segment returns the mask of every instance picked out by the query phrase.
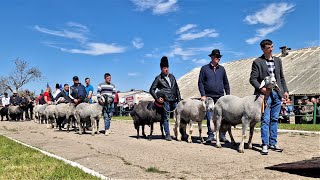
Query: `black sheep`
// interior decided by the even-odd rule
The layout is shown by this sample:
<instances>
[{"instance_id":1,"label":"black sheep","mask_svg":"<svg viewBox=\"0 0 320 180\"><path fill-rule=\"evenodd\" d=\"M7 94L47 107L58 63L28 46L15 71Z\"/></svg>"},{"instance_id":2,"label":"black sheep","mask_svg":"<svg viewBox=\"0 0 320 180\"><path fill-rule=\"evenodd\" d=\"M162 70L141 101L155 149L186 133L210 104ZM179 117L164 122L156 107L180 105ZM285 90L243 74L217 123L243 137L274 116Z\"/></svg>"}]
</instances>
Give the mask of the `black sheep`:
<instances>
[{"instance_id":1,"label":"black sheep","mask_svg":"<svg viewBox=\"0 0 320 180\"><path fill-rule=\"evenodd\" d=\"M3 117L6 116L6 120L9 120L8 113L8 107L4 106L6 107L1 108L0 113L1 117L1 121L3 121Z\"/></svg>"},{"instance_id":2,"label":"black sheep","mask_svg":"<svg viewBox=\"0 0 320 180\"><path fill-rule=\"evenodd\" d=\"M153 128L153 123L156 122L160 122L160 126L162 135L162 138L164 138L163 125L163 119L164 109L162 106L158 106L152 101L141 101L141 102L137 104L131 112L130 114L133 119L134 123L134 126L137 131L137 136L138 140L140 138L139 131L139 127L142 126L142 134L145 138L146 136L144 130L144 126L147 125L151 127L150 130L149 140L153 139L152 138Z\"/></svg>"}]
</instances>

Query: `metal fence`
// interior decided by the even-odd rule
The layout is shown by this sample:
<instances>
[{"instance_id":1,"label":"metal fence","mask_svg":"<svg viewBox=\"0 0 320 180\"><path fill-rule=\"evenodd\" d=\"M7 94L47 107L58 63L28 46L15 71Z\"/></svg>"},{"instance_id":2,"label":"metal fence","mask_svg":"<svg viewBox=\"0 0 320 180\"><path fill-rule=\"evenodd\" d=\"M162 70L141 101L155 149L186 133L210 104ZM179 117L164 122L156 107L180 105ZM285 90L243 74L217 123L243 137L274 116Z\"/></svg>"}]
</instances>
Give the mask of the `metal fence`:
<instances>
[{"instance_id":1,"label":"metal fence","mask_svg":"<svg viewBox=\"0 0 320 180\"><path fill-rule=\"evenodd\" d=\"M287 115L280 114L280 116L284 116L291 117L291 116L298 117L312 117L312 121L314 125L315 123L316 125L317 117L320 118L320 115L318 114L317 113L317 104L315 103L312 105L288 105L293 107L293 111L294 111L294 107L298 107L300 106L304 107L309 106L313 106L313 112L309 114L308 113L304 114L294 114L296 113Z\"/></svg>"}]
</instances>

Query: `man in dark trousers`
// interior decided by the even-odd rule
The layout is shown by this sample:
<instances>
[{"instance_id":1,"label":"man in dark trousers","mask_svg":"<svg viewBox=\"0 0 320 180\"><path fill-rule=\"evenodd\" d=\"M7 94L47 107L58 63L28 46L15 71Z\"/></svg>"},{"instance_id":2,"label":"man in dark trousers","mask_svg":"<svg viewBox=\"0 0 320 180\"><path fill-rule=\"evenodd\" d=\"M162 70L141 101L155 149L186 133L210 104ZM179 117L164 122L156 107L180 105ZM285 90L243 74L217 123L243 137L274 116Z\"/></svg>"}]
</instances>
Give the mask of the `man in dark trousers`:
<instances>
[{"instance_id":1,"label":"man in dark trousers","mask_svg":"<svg viewBox=\"0 0 320 180\"><path fill-rule=\"evenodd\" d=\"M289 94L283 72L281 59L277 57L274 57L272 53L273 49L273 43L270 39L266 39L260 42L260 46L263 52L263 55L255 60L252 65L250 80L251 85L255 88L254 94L257 95L261 94L265 95L266 104L264 112L261 118L261 128L262 148L261 155L268 155L268 148L280 152L284 150L277 145L277 135L279 114L280 114L282 98L288 99ZM279 90L270 90L263 87L260 90L260 84L266 76L271 76L269 75L274 75L276 79L277 85L279 86Z\"/></svg>"},{"instance_id":2,"label":"man in dark trousers","mask_svg":"<svg viewBox=\"0 0 320 180\"><path fill-rule=\"evenodd\" d=\"M168 142L172 140L170 134L169 126L169 122L170 112L175 109L177 104L181 99L179 88L175 78L174 75L170 74L169 71L169 66L168 59L166 56L162 56L160 64L161 74L156 77L151 86L149 91L157 103L164 104L164 108L165 110L163 115L164 123L164 128L166 136L165 138ZM163 93L164 97L163 99L163 97L159 97L161 93L162 95ZM156 93L156 89L160 90Z\"/></svg>"},{"instance_id":3,"label":"man in dark trousers","mask_svg":"<svg viewBox=\"0 0 320 180\"><path fill-rule=\"evenodd\" d=\"M222 67L219 63L222 56L219 49L214 49L209 56L210 58L211 56L211 61L209 64L202 66L201 70L200 71L198 82L198 86L201 96L201 100L205 101L207 97L211 97L214 101L215 104L221 96L228 95L230 95L230 89L228 80L226 72L223 66ZM211 143L214 139L214 135L212 130L210 126L210 122L212 114L209 110L206 113L208 132L208 137L206 141ZM225 133L222 133L222 137L220 138L222 142L228 142L226 138L225 137Z\"/></svg>"}]
</instances>

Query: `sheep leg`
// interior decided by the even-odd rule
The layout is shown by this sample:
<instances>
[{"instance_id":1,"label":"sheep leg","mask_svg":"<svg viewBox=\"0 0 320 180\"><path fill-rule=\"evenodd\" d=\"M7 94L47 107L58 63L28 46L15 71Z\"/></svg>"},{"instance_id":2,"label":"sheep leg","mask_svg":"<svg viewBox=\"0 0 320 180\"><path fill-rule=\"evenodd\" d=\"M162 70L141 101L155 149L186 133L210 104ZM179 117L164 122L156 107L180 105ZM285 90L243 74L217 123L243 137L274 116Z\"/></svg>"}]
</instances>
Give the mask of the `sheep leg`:
<instances>
[{"instance_id":1,"label":"sheep leg","mask_svg":"<svg viewBox=\"0 0 320 180\"><path fill-rule=\"evenodd\" d=\"M174 129L174 131L177 141L181 141L181 134L182 133L178 132L178 128L180 127L180 122L181 118L180 115L177 115L175 124Z\"/></svg>"},{"instance_id":2,"label":"sheep leg","mask_svg":"<svg viewBox=\"0 0 320 180\"><path fill-rule=\"evenodd\" d=\"M79 115L75 115L75 117L79 127L79 131L78 131L80 136L81 134L82 136L83 131L82 127L83 129L82 125L81 120Z\"/></svg>"},{"instance_id":3,"label":"sheep leg","mask_svg":"<svg viewBox=\"0 0 320 180\"><path fill-rule=\"evenodd\" d=\"M231 145L232 143L235 147L236 143L235 141L231 130L231 126L229 126L228 129L229 130L227 130L231 140Z\"/></svg>"},{"instance_id":4,"label":"sheep leg","mask_svg":"<svg viewBox=\"0 0 320 180\"><path fill-rule=\"evenodd\" d=\"M245 134L246 132L247 124L247 120L245 118L241 118L243 119L242 122L242 139L239 147L239 151L240 153L244 153L244 144L246 136Z\"/></svg>"},{"instance_id":5,"label":"sheep leg","mask_svg":"<svg viewBox=\"0 0 320 180\"><path fill-rule=\"evenodd\" d=\"M216 120L215 123L216 121L215 130L214 130L216 133L216 146L217 148L221 148L222 147L220 141L220 132L221 134L220 130L222 118L220 115Z\"/></svg>"},{"instance_id":6,"label":"sheep leg","mask_svg":"<svg viewBox=\"0 0 320 180\"><path fill-rule=\"evenodd\" d=\"M153 126L155 124L151 123L150 130L150 134L148 138L149 141L152 140Z\"/></svg>"},{"instance_id":7,"label":"sheep leg","mask_svg":"<svg viewBox=\"0 0 320 180\"><path fill-rule=\"evenodd\" d=\"M146 138L145 129L145 125L142 125L142 135L145 139Z\"/></svg>"},{"instance_id":8,"label":"sheep leg","mask_svg":"<svg viewBox=\"0 0 320 180\"><path fill-rule=\"evenodd\" d=\"M90 117L91 121L92 130L91 135L94 136L97 130L96 127L97 129L97 124L95 118L94 117Z\"/></svg>"},{"instance_id":9,"label":"sheep leg","mask_svg":"<svg viewBox=\"0 0 320 180\"><path fill-rule=\"evenodd\" d=\"M252 139L254 131L254 127L256 126L250 126L250 131L248 144L248 148L251 149L252 149Z\"/></svg>"},{"instance_id":10,"label":"sheep leg","mask_svg":"<svg viewBox=\"0 0 320 180\"><path fill-rule=\"evenodd\" d=\"M202 136L202 121L203 120L199 121L198 122L199 136L201 143L204 143L204 140Z\"/></svg>"},{"instance_id":11,"label":"sheep leg","mask_svg":"<svg viewBox=\"0 0 320 180\"><path fill-rule=\"evenodd\" d=\"M191 136L192 138L193 126L193 122L194 121L190 120L189 125L189 130L188 143L192 143L192 139Z\"/></svg>"},{"instance_id":12,"label":"sheep leg","mask_svg":"<svg viewBox=\"0 0 320 180\"><path fill-rule=\"evenodd\" d=\"M140 139L139 131L140 127L139 125L136 126L137 134L137 139Z\"/></svg>"},{"instance_id":13,"label":"sheep leg","mask_svg":"<svg viewBox=\"0 0 320 180\"><path fill-rule=\"evenodd\" d=\"M164 132L163 128L164 130L163 123L164 122L160 122L160 128L163 140L165 137Z\"/></svg>"}]
</instances>

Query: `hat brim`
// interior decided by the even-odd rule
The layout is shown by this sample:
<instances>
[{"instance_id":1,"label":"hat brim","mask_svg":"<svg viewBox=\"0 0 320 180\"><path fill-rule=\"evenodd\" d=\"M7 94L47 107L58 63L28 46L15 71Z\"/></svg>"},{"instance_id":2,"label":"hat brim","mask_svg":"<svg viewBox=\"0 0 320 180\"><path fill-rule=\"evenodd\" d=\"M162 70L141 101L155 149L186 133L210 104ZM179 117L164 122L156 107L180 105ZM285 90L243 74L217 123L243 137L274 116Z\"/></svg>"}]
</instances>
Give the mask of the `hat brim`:
<instances>
[{"instance_id":1,"label":"hat brim","mask_svg":"<svg viewBox=\"0 0 320 180\"><path fill-rule=\"evenodd\" d=\"M208 55L209 57L213 56L217 56L219 58L223 57L221 56L223 55L214 54L210 54Z\"/></svg>"}]
</instances>

